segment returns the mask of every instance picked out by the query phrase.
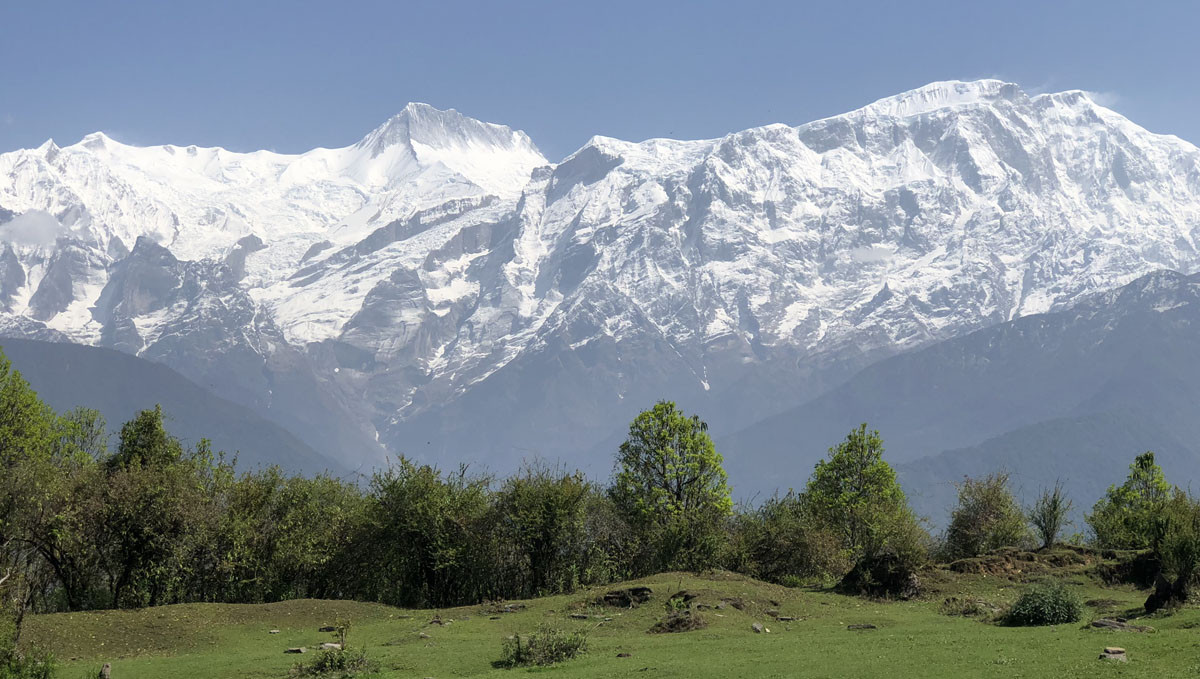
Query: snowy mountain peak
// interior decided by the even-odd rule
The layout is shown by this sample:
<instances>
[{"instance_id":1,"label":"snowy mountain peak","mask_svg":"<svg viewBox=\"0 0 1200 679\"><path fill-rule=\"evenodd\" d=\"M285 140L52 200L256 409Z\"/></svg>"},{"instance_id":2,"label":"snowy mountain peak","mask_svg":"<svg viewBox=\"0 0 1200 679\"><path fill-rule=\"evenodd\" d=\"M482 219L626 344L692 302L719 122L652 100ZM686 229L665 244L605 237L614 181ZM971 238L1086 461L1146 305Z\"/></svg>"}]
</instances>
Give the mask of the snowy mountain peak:
<instances>
[{"instance_id":1,"label":"snowy mountain peak","mask_svg":"<svg viewBox=\"0 0 1200 679\"><path fill-rule=\"evenodd\" d=\"M367 149L377 155L393 145L414 143L435 147L465 145L536 148L524 133L502 125L485 123L466 116L453 109L441 110L427 104L414 102L406 105L404 109L374 130L356 144L357 148Z\"/></svg>"},{"instance_id":2,"label":"snowy mountain peak","mask_svg":"<svg viewBox=\"0 0 1200 679\"><path fill-rule=\"evenodd\" d=\"M352 148L366 156L352 161L358 165L400 167L413 160L422 166L442 165L489 192L505 196L517 194L528 180L531 169L549 163L526 134L503 125L485 123L464 115L453 109L441 110L424 103L410 103L404 109L367 135Z\"/></svg>"},{"instance_id":3,"label":"snowy mountain peak","mask_svg":"<svg viewBox=\"0 0 1200 679\"><path fill-rule=\"evenodd\" d=\"M411 440L444 439L444 422L475 422L475 417L442 417L457 402L481 412L499 402L519 402L523 411L493 420L523 427L526 448L553 451L545 430L526 422L576 423L566 412L606 427L629 416L625 411L668 392L731 414L781 407L826 366L847 365L1023 316L1044 312L1158 269L1200 271L1200 150L1177 139L1150 133L1077 91L1031 97L1009 82L936 82L848 113L796 127L768 125L704 141L653 139L635 143L598 136L561 162L551 166L524 133L423 104L410 104L354 145L293 155L172 146L128 147L97 133L72 146L0 154L0 246L0 326L49 328L75 341L123 348L163 361L271 410L282 396L272 380L308 361L319 393L370 420L367 437L403 449L413 431L437 431ZM488 450L493 443L463 436L447 448ZM523 417L524 408L543 408L541 419Z\"/></svg>"},{"instance_id":4,"label":"snowy mountain peak","mask_svg":"<svg viewBox=\"0 0 1200 679\"><path fill-rule=\"evenodd\" d=\"M852 113L857 113L874 116L909 117L923 114L940 109L968 105L989 105L1002 101L1027 101L1028 97L1018 85L993 79L974 81L945 81L935 82L906 92L880 99Z\"/></svg>"},{"instance_id":5,"label":"snowy mountain peak","mask_svg":"<svg viewBox=\"0 0 1200 679\"><path fill-rule=\"evenodd\" d=\"M109 149L111 146L120 144L101 131L96 131L83 137L76 145L86 148L93 151L103 151Z\"/></svg>"}]
</instances>

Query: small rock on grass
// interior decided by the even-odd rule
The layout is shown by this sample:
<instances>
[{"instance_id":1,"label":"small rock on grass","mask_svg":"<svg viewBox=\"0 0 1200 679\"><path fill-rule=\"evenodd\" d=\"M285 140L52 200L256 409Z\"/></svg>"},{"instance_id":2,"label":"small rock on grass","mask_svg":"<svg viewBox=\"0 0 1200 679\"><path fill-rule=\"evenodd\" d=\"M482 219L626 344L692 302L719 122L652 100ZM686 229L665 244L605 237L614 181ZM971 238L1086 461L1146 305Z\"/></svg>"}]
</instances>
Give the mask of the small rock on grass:
<instances>
[{"instance_id":1,"label":"small rock on grass","mask_svg":"<svg viewBox=\"0 0 1200 679\"><path fill-rule=\"evenodd\" d=\"M1099 659L1120 662L1127 662L1128 660L1125 649L1118 647L1105 647L1102 653L1100 654Z\"/></svg>"},{"instance_id":2,"label":"small rock on grass","mask_svg":"<svg viewBox=\"0 0 1200 679\"><path fill-rule=\"evenodd\" d=\"M752 623L752 630L756 633L762 633L765 628L761 623Z\"/></svg>"},{"instance_id":3,"label":"small rock on grass","mask_svg":"<svg viewBox=\"0 0 1200 679\"><path fill-rule=\"evenodd\" d=\"M273 629L268 631L268 633L273 635L275 634L279 634L281 630L277 629Z\"/></svg>"},{"instance_id":4,"label":"small rock on grass","mask_svg":"<svg viewBox=\"0 0 1200 679\"><path fill-rule=\"evenodd\" d=\"M303 647L296 647L292 648L289 648L284 651L285 654L301 654L306 653L306 649Z\"/></svg>"},{"instance_id":5,"label":"small rock on grass","mask_svg":"<svg viewBox=\"0 0 1200 679\"><path fill-rule=\"evenodd\" d=\"M870 630L877 629L876 625L868 623L863 624L852 624L847 626L847 630Z\"/></svg>"}]
</instances>

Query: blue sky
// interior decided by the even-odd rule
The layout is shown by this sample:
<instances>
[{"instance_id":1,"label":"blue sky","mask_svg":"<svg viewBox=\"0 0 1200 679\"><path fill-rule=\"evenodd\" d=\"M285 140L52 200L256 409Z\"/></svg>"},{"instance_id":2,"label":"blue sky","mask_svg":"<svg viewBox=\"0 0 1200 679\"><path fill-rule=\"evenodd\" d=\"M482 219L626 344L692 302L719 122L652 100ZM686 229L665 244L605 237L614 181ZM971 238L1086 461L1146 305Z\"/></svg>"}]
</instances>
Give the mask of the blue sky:
<instances>
[{"instance_id":1,"label":"blue sky","mask_svg":"<svg viewBox=\"0 0 1200 679\"><path fill-rule=\"evenodd\" d=\"M65 145L96 129L128 143L218 145L237 150L268 148L289 152L352 143L412 100L525 129L553 161L599 134L635 140L658 136L699 139L772 122L797 124L858 107L872 100L936 80L996 77L1017 82L1031 92L1083 89L1100 93L1106 103L1154 132L1171 133L1200 144L1200 3L1030 2L623 2L500 2L319 2L268 0L177 2L76 2L0 0L0 150L36 146L49 137Z\"/></svg>"}]
</instances>

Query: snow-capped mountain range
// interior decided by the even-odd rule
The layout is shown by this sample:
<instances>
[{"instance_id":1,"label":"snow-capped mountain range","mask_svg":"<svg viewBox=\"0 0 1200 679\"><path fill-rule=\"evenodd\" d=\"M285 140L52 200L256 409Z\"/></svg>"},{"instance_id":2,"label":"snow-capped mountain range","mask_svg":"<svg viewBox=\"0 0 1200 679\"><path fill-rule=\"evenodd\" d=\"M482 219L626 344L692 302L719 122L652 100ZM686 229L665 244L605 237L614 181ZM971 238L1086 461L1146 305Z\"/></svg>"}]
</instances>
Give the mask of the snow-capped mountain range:
<instances>
[{"instance_id":1,"label":"snow-capped mountain range","mask_svg":"<svg viewBox=\"0 0 1200 679\"><path fill-rule=\"evenodd\" d=\"M1176 137L1152 134L1078 91L1031 96L1012 83L986 81L934 83L845 114L795 127L770 125L703 141L593 139L563 161L551 164L524 133L412 103L354 146L293 155L178 146L131 147L96 133L75 144L0 153L0 303L4 333L113 347L161 362L286 426L326 453L376 463L385 450L509 466L528 454L581 459L618 436L632 414L659 397L673 397L721 427L741 427L812 397L871 360L1022 316L1055 309L1159 269L1200 270L1200 149Z\"/></svg>"}]
</instances>

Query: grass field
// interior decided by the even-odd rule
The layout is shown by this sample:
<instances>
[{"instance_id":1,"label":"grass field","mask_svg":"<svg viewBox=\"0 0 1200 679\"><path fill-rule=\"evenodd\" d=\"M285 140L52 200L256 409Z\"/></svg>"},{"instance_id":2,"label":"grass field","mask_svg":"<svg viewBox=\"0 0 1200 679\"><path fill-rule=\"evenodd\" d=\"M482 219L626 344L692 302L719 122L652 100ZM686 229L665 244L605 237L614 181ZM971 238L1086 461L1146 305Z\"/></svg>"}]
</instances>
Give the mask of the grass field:
<instances>
[{"instance_id":1,"label":"grass field","mask_svg":"<svg viewBox=\"0 0 1200 679\"><path fill-rule=\"evenodd\" d=\"M284 655L289 646L314 647L333 638L317 629L344 617L353 621L349 645L363 647L379 667L378 677L451 677L506 676L535 672L557 677L1042 677L1200 677L1200 609L1187 608L1172 615L1140 620L1156 629L1151 633L1115 632L1089 628L1086 622L1101 615L1137 615L1146 594L1129 586L1103 587L1084 564L1039 573L963 574L940 569L924 574L928 592L918 601L877 602L814 589L783 588L723 572L704 576L668 573L636 581L654 589L652 600L635 609L606 608L593 602L613 586L527 601L525 610L497 615L481 605L443 610L403 610L375 604L306 600L263 605L180 605L141 610L42 615L29 620L25 640L49 647L60 661L61 676L71 679L94 676L102 662L111 662L113 679L284 677L298 660L311 660L316 654ZM1049 627L1011 628L942 612L946 598L977 599L1002 606L1016 597L1027 581L1049 576L1062 577L1090 604L1082 622ZM532 631L547 622L565 629L590 629L588 653L581 658L546 669L494 669L504 637ZM666 613L664 604L671 593L685 589L699 596L695 601L715 607L702 612L708 628L679 634L647 634L647 630ZM1109 644L1127 648L1129 663L1100 662L1096 656ZM744 606L715 608L722 599L736 599ZM761 622L770 632L755 633L750 625ZM873 624L876 629L850 630L855 624ZM768 611L796 620L777 622ZM430 624L436 616L449 624Z\"/></svg>"}]
</instances>

